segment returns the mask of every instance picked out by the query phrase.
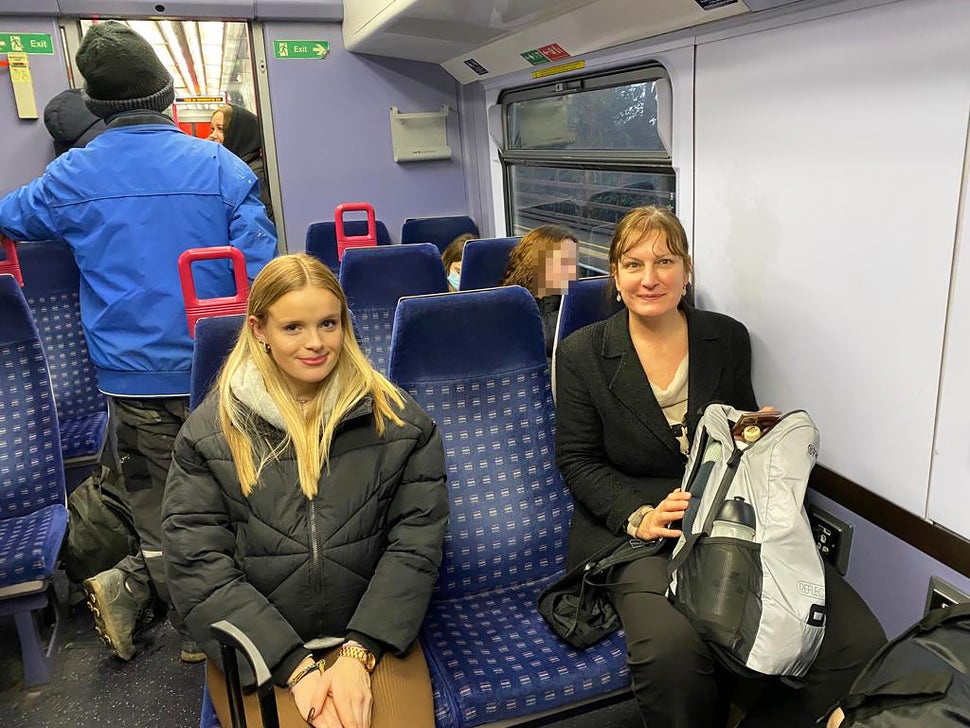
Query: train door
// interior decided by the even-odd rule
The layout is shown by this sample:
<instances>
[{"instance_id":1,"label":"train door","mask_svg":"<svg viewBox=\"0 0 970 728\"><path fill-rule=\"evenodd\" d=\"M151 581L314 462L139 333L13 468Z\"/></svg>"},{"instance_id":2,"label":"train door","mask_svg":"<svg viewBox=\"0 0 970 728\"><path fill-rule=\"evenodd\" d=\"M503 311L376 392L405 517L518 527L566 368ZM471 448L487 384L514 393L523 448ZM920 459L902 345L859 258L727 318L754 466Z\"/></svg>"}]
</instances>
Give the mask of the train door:
<instances>
[{"instance_id":1,"label":"train door","mask_svg":"<svg viewBox=\"0 0 970 728\"><path fill-rule=\"evenodd\" d=\"M226 106L242 109L255 115L260 124L262 140L261 156L266 170L266 181L280 241L281 250L285 251L279 183L268 91L257 82L255 68L261 47L261 29L245 22L213 20L167 19L118 19L146 39L174 80L175 100L171 112L172 118L185 133L201 138L223 142L215 132L213 121L217 120L221 128L225 113L232 113ZM75 64L75 55L84 34L94 23L105 22L110 18L93 19L61 19L60 27L69 67L68 72L73 87L82 87L83 79Z\"/></svg>"}]
</instances>

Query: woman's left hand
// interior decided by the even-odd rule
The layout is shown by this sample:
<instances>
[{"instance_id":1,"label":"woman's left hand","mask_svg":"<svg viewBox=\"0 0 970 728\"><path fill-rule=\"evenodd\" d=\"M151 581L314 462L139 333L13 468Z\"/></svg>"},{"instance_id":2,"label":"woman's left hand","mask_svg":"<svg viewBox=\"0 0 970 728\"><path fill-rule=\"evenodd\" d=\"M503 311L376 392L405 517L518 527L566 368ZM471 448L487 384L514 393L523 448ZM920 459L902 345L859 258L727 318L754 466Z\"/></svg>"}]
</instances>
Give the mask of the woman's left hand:
<instances>
[{"instance_id":1,"label":"woman's left hand","mask_svg":"<svg viewBox=\"0 0 970 728\"><path fill-rule=\"evenodd\" d=\"M339 657L333 665L325 670L323 680L329 680L328 689L328 697L322 713L313 720L312 725L316 728L370 728L373 699L369 674L360 662L350 657Z\"/></svg>"}]
</instances>

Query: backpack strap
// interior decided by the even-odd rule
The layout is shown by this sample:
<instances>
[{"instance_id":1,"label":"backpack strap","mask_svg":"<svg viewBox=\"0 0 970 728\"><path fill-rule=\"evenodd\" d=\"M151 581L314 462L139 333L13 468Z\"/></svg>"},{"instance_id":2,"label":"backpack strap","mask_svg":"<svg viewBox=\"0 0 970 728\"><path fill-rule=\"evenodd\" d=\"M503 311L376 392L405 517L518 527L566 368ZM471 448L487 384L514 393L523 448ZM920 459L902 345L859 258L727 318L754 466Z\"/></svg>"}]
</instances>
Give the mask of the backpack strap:
<instances>
[{"instance_id":1,"label":"backpack strap","mask_svg":"<svg viewBox=\"0 0 970 728\"><path fill-rule=\"evenodd\" d=\"M724 500L737 472L744 450L735 447L727 462L727 468L724 473L705 519L702 529L698 532L685 537L684 544L668 564L667 570L668 578L672 576L686 561L700 537L710 533L719 506Z\"/></svg>"}]
</instances>

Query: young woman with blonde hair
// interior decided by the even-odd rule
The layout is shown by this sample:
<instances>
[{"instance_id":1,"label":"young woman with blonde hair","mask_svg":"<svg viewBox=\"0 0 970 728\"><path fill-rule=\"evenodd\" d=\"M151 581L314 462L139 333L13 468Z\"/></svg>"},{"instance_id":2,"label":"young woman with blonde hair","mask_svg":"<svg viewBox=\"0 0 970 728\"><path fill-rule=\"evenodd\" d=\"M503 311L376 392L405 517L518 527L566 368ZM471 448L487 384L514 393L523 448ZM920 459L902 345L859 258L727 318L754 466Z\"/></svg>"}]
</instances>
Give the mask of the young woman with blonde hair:
<instances>
[{"instance_id":1,"label":"young woman with blonde hair","mask_svg":"<svg viewBox=\"0 0 970 728\"><path fill-rule=\"evenodd\" d=\"M434 726L428 673L420 649L412 649L437 575L448 510L442 442L434 423L411 398L374 370L356 343L344 294L330 270L314 258L301 254L276 257L255 279L249 296L247 321L209 396L191 415L177 438L164 501L163 540L174 603L210 659L209 686L224 726L227 712L218 646L208 630L212 623L227 619L250 637L267 663L279 688L289 688L293 699L278 691L281 724L339 728L401 725Z\"/></svg>"}]
</instances>

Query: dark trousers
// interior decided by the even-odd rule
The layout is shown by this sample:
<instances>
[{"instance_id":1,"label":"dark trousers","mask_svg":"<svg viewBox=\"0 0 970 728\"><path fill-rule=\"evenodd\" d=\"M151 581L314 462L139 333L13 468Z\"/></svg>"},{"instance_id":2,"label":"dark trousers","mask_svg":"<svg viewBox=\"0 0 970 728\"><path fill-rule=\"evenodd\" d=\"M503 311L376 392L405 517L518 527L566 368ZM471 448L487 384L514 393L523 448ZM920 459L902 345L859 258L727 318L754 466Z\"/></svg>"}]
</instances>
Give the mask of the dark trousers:
<instances>
[{"instance_id":1,"label":"dark trousers","mask_svg":"<svg viewBox=\"0 0 970 728\"><path fill-rule=\"evenodd\" d=\"M740 728L808 728L847 692L857 674L885 640L885 633L865 603L840 575L825 564L827 618L822 648L801 689L793 689L775 679L747 680L733 677L718 663L688 621L664 596L668 581L666 573L669 553L634 561L617 569L610 594L625 631L633 690L646 728L724 728L735 689L752 699Z\"/></svg>"},{"instance_id":2,"label":"dark trousers","mask_svg":"<svg viewBox=\"0 0 970 728\"><path fill-rule=\"evenodd\" d=\"M188 415L188 398L145 398L141 399L112 397L112 414L115 419L118 454L125 483L126 496L140 541L138 552L122 560L115 567L126 573L127 586L138 600L147 603L153 592L169 606L170 620L183 637L188 638L188 633L171 604L162 555L161 528L161 506L175 438Z\"/></svg>"}]
</instances>

